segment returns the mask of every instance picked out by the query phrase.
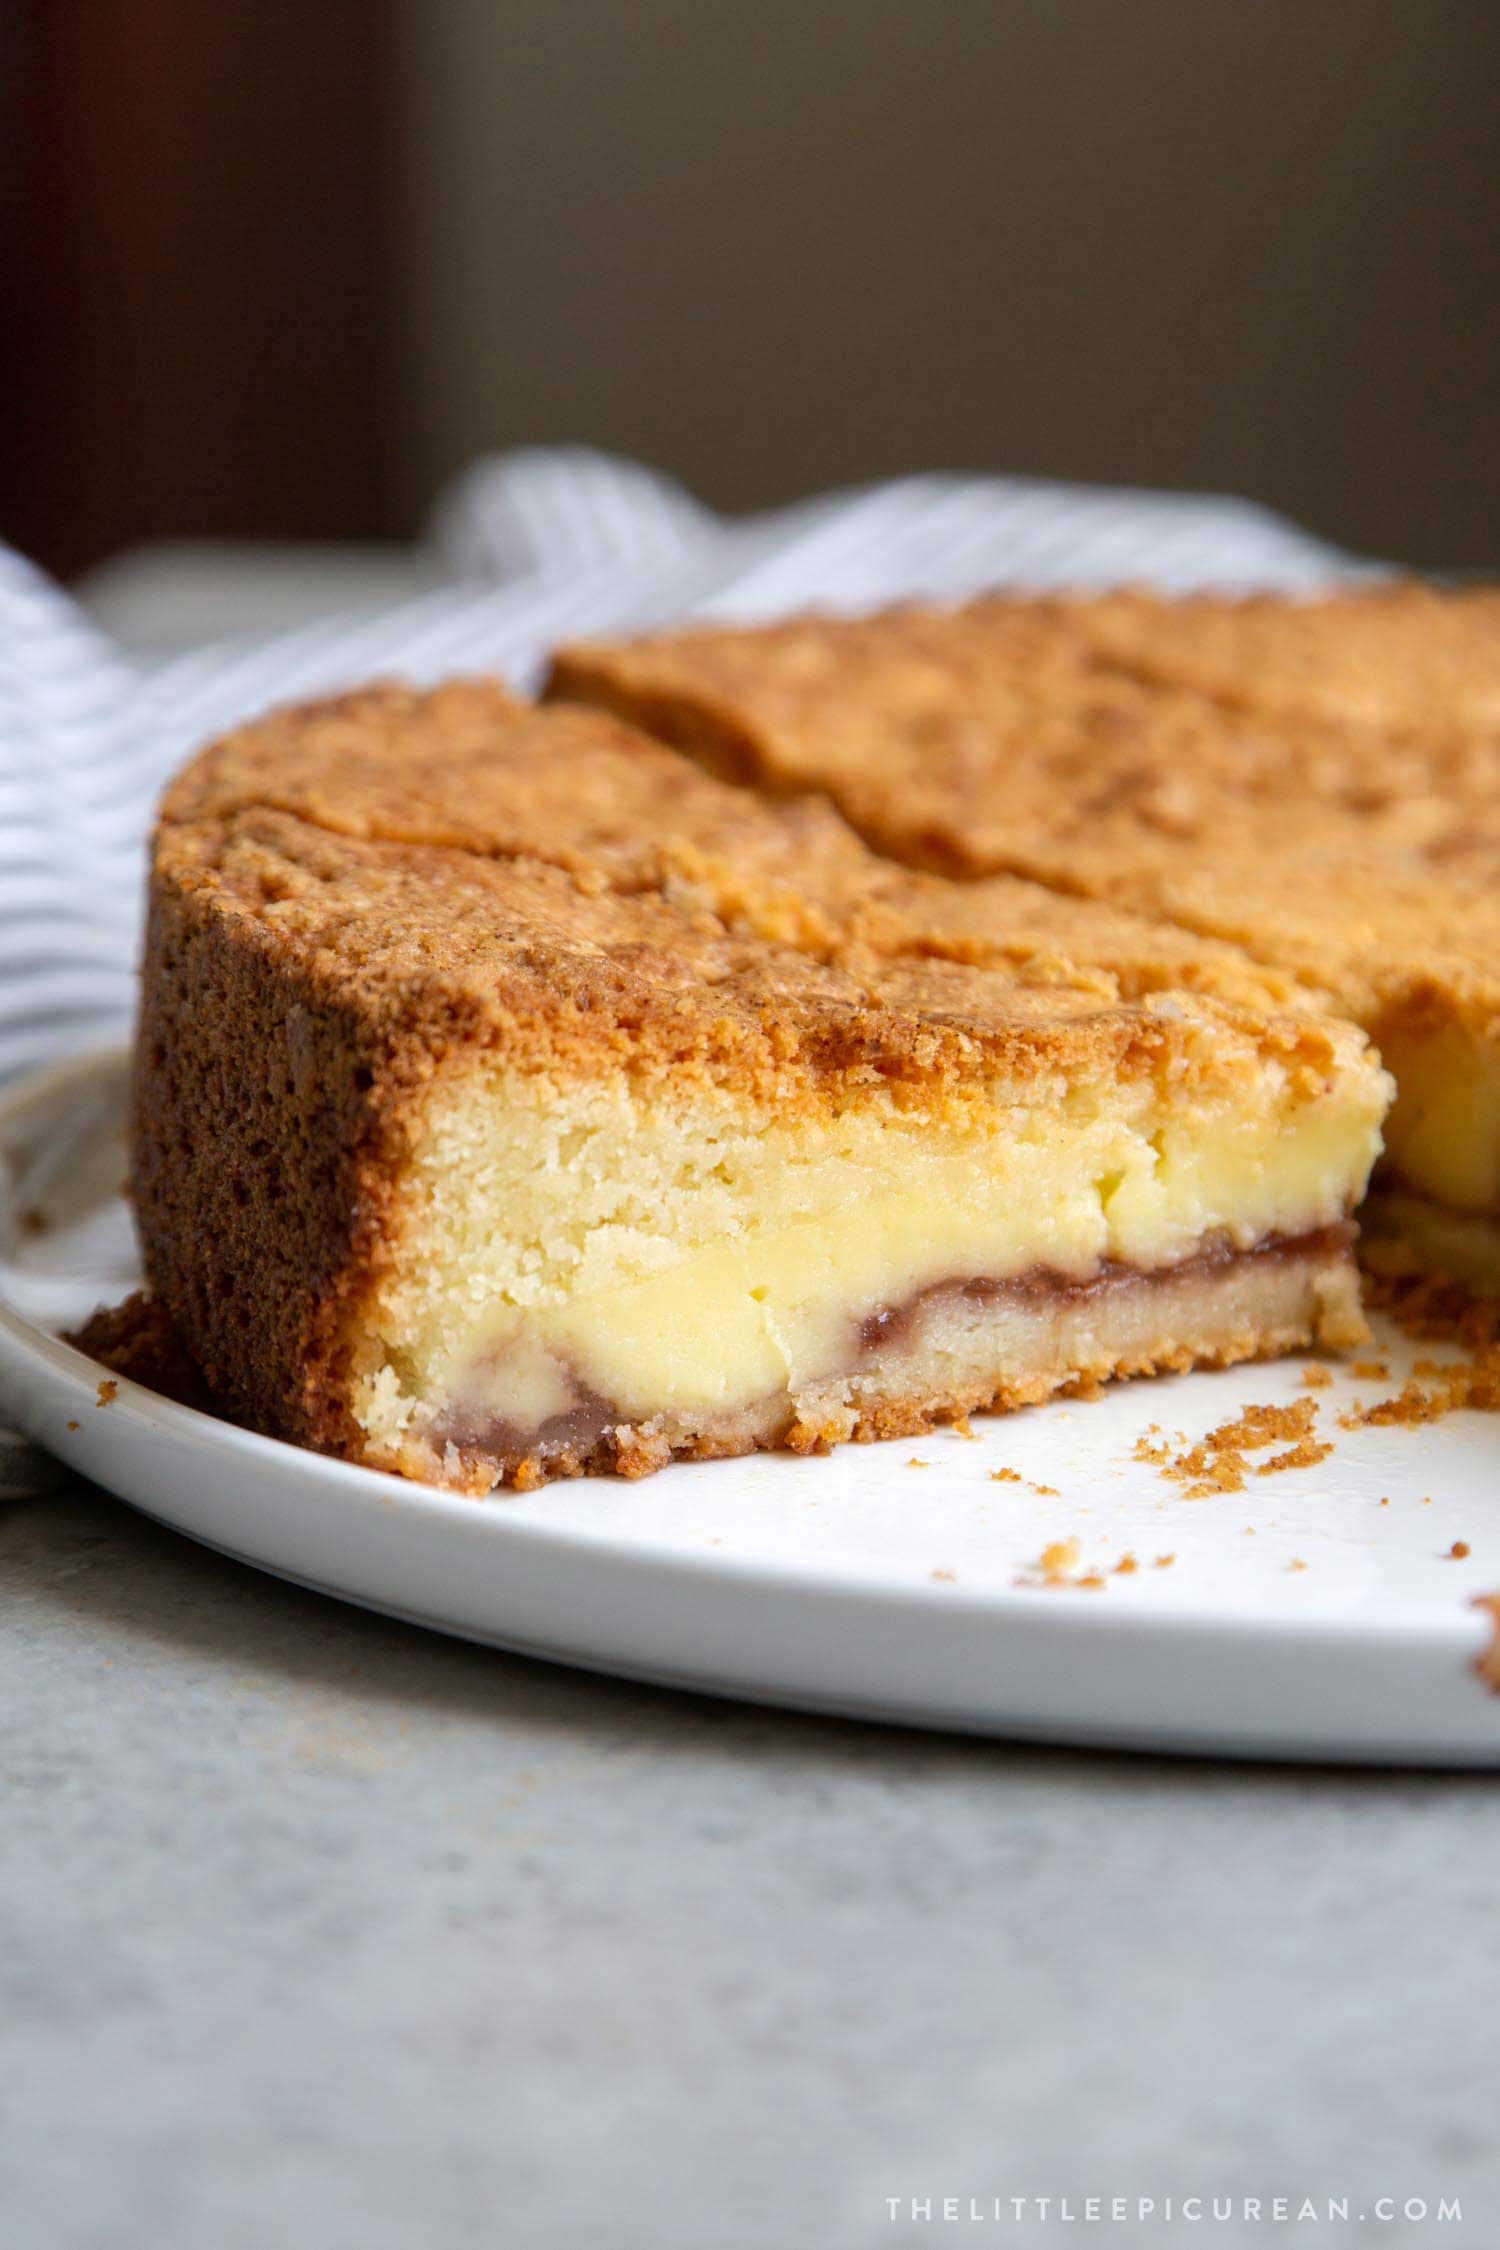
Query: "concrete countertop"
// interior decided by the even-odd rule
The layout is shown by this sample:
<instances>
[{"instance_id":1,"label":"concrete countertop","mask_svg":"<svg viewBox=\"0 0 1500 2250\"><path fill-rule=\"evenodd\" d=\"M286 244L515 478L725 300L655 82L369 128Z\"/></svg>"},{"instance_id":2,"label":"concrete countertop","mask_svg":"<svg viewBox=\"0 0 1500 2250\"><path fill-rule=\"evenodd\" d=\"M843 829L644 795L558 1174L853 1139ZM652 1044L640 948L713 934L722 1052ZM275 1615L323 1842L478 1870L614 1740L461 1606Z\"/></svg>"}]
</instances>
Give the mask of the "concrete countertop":
<instances>
[{"instance_id":1,"label":"concrete countertop","mask_svg":"<svg viewBox=\"0 0 1500 2250\"><path fill-rule=\"evenodd\" d=\"M1250 1767L1044 1751L787 1715L612 1682L472 1648L278 1583L161 1530L90 1487L71 1483L0 1510L4 1827L0 1850L0 2237L18 2250L344 2250L502 2244L654 2250L1076 2240L1089 2195L1105 2199L1093 2237L1118 2242L1190 2238L1166 2197L1234 2198L1236 2217L1198 2229L1218 2244L1286 2233L1244 2215L1241 2198L1350 2198L1350 2225L1318 2224L1315 2236L1496 2241L1500 1796L1491 1778ZM1463 2225L1435 2220L1440 2197L1459 2199ZM1354 2220L1394 2197L1394 2223Z\"/></svg>"}]
</instances>

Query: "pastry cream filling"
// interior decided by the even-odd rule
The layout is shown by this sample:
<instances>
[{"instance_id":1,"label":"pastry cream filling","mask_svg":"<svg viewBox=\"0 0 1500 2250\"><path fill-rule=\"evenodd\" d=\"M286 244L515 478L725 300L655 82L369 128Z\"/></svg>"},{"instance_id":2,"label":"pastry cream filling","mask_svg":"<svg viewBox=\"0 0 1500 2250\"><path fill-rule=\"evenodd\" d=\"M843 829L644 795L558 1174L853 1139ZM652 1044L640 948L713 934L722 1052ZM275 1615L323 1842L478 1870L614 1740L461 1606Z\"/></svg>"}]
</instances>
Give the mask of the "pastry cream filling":
<instances>
[{"instance_id":1,"label":"pastry cream filling","mask_svg":"<svg viewBox=\"0 0 1500 2250\"><path fill-rule=\"evenodd\" d=\"M565 1088L491 1068L434 1094L405 1185L405 1235L422 1253L398 1260L371 1313L363 1420L381 1435L456 1408L467 1420L531 1432L585 1399L606 1400L622 1419L731 1410L853 1368L869 1316L943 1282L1045 1273L1085 1281L1111 1260L1148 1270L1173 1265L1214 1240L1248 1250L1270 1236L1303 1233L1342 1219L1361 1195L1376 1152L1389 1082L1364 1063L1310 1101L1269 1065L1225 1099L1169 1110L1151 1085L1049 1090L1033 1105L1004 1100L951 1118L909 1110L865 1090L843 1111L793 1117L734 1095L640 1099L624 1080Z\"/></svg>"},{"instance_id":2,"label":"pastry cream filling","mask_svg":"<svg viewBox=\"0 0 1500 2250\"><path fill-rule=\"evenodd\" d=\"M1384 1059L1398 1081L1398 1095L1386 1127L1386 1145L1393 1167L1409 1186L1434 1202L1460 1212L1500 1216L1500 1039L1471 1037L1457 1026L1446 1026L1423 1037L1393 1029L1381 1039Z\"/></svg>"}]
</instances>

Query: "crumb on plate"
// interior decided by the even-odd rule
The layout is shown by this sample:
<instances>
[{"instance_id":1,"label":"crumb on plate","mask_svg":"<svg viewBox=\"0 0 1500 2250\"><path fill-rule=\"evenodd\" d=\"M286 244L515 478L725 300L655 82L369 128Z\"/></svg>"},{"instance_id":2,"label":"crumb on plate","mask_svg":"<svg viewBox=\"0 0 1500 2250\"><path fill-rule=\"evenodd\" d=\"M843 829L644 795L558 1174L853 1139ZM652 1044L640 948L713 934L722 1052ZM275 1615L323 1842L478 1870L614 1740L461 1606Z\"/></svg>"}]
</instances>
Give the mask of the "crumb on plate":
<instances>
[{"instance_id":1,"label":"crumb on plate","mask_svg":"<svg viewBox=\"0 0 1500 2250\"><path fill-rule=\"evenodd\" d=\"M1213 1429L1196 1444L1174 1454L1166 1444L1152 1444L1147 1437L1136 1440L1135 1457L1157 1467L1163 1476L1184 1486L1186 1498L1195 1499L1244 1490L1248 1467L1245 1455L1280 1443L1286 1449L1264 1464L1257 1464L1257 1473L1269 1474L1286 1469L1316 1465L1334 1449L1313 1435L1318 1406L1312 1398L1300 1398L1288 1406L1252 1405L1236 1418Z\"/></svg>"},{"instance_id":2,"label":"crumb on plate","mask_svg":"<svg viewBox=\"0 0 1500 2250\"><path fill-rule=\"evenodd\" d=\"M1097 1570L1078 1575L1082 1552L1080 1540L1071 1536L1047 1545L1030 1571L1021 1574L1014 1582L1020 1588L1102 1590L1106 1580Z\"/></svg>"},{"instance_id":3,"label":"crumb on plate","mask_svg":"<svg viewBox=\"0 0 1500 2250\"><path fill-rule=\"evenodd\" d=\"M1367 1281L1367 1301L1393 1319L1410 1338L1456 1344L1467 1356L1454 1360L1417 1359L1409 1378L1394 1395L1340 1417L1342 1427L1381 1426L1421 1427L1457 1410L1500 1412L1500 1300L1478 1299L1455 1285L1429 1277L1371 1277ZM1387 1380L1390 1370L1382 1363L1359 1363L1354 1372Z\"/></svg>"}]
</instances>

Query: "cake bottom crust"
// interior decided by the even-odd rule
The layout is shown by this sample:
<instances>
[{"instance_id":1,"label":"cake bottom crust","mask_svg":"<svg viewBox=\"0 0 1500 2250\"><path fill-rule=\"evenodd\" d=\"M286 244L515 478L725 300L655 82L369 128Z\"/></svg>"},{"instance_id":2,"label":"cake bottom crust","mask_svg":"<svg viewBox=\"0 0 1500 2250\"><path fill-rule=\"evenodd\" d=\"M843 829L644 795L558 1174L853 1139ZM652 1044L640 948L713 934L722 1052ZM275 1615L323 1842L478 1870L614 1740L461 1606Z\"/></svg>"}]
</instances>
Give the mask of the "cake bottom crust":
<instances>
[{"instance_id":1,"label":"cake bottom crust","mask_svg":"<svg viewBox=\"0 0 1500 2250\"><path fill-rule=\"evenodd\" d=\"M1483 1296L1500 1296L1500 1217L1461 1212L1395 1184L1376 1185L1362 1211L1361 1257L1373 1272L1399 1276L1419 1274L1435 1275Z\"/></svg>"},{"instance_id":2,"label":"cake bottom crust","mask_svg":"<svg viewBox=\"0 0 1500 2250\"><path fill-rule=\"evenodd\" d=\"M856 1359L838 1375L724 1412L622 1420L606 1398L584 1393L567 1412L527 1432L501 1420L477 1421L451 1405L425 1430L366 1447L368 1464L475 1493L504 1484L527 1490L552 1477L603 1471L633 1477L651 1473L675 1457L702 1460L776 1448L823 1453L839 1442L913 1436L974 1412L1018 1409L1059 1393L1086 1393L1105 1380L1234 1363L1314 1346L1342 1350L1366 1340L1350 1223L1238 1250L1217 1244L1170 1268L1151 1271L1113 1265L1086 1282L1031 1274L1014 1280L960 1279L923 1290L903 1304L883 1308L862 1322Z\"/></svg>"}]
</instances>

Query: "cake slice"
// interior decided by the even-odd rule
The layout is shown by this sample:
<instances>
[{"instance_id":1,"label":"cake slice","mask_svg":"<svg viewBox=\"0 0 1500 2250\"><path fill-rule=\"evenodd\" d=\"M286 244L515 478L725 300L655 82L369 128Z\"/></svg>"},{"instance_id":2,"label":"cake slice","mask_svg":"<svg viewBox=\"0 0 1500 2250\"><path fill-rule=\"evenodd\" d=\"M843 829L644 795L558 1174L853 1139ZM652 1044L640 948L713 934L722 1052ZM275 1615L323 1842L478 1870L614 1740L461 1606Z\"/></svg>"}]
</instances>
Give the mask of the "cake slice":
<instances>
[{"instance_id":1,"label":"cake slice","mask_svg":"<svg viewBox=\"0 0 1500 2250\"><path fill-rule=\"evenodd\" d=\"M760 803L598 713L525 707L487 683L457 683L427 696L392 687L274 716L206 752L169 792L155 839L134 1112L134 1196L150 1286L226 1407L267 1432L471 1491L599 1467L639 1474L669 1459L909 1432L979 1407L1017 1405L1104 1377L1356 1340L1361 1331L1349 1224L1377 1148L1389 1084L1361 1036L1228 948L1008 877L960 887L878 861L826 805Z\"/></svg>"},{"instance_id":2,"label":"cake slice","mask_svg":"<svg viewBox=\"0 0 1500 2250\"><path fill-rule=\"evenodd\" d=\"M986 599L947 613L905 609L866 619L808 618L762 629L700 629L560 651L549 691L630 717L718 771L774 793L825 791L876 849L903 863L970 879L1009 870L1071 894L1107 899L1230 943L1321 993L1375 1038L1400 1085L1371 1219L1391 1248L1469 1282L1500 1287L1500 595L1393 588L1309 602L1169 600L1133 593L1067 600Z\"/></svg>"}]
</instances>

